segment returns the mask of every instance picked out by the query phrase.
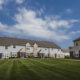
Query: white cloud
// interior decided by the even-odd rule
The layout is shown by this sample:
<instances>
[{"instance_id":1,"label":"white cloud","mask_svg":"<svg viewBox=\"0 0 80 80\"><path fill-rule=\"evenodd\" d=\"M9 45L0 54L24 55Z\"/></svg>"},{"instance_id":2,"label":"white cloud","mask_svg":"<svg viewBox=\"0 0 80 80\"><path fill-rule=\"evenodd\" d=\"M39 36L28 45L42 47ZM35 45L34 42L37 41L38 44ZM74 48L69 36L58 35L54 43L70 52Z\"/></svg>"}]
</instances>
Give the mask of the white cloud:
<instances>
[{"instance_id":1,"label":"white cloud","mask_svg":"<svg viewBox=\"0 0 80 80\"><path fill-rule=\"evenodd\" d=\"M80 32L80 31L74 31L70 32L70 34L75 35L75 34L79 34Z\"/></svg>"},{"instance_id":2,"label":"white cloud","mask_svg":"<svg viewBox=\"0 0 80 80\"><path fill-rule=\"evenodd\" d=\"M21 4L25 1L23 0L16 0L16 3Z\"/></svg>"},{"instance_id":3,"label":"white cloud","mask_svg":"<svg viewBox=\"0 0 80 80\"><path fill-rule=\"evenodd\" d=\"M50 27L54 29L62 27L67 28L71 27L70 21L69 23L67 20L62 20L56 21L58 20L54 20L50 22Z\"/></svg>"},{"instance_id":4,"label":"white cloud","mask_svg":"<svg viewBox=\"0 0 80 80\"><path fill-rule=\"evenodd\" d=\"M7 27L0 22L0 30L5 28Z\"/></svg>"},{"instance_id":5,"label":"white cloud","mask_svg":"<svg viewBox=\"0 0 80 80\"><path fill-rule=\"evenodd\" d=\"M44 13L44 9L42 8L36 12L41 16L42 13Z\"/></svg>"},{"instance_id":6,"label":"white cloud","mask_svg":"<svg viewBox=\"0 0 80 80\"><path fill-rule=\"evenodd\" d=\"M72 11L69 7L67 10L66 8L66 13L71 14L72 12Z\"/></svg>"},{"instance_id":7,"label":"white cloud","mask_svg":"<svg viewBox=\"0 0 80 80\"><path fill-rule=\"evenodd\" d=\"M1 6L4 2L4 0L0 0L0 4Z\"/></svg>"},{"instance_id":8,"label":"white cloud","mask_svg":"<svg viewBox=\"0 0 80 80\"><path fill-rule=\"evenodd\" d=\"M4 0L0 0L0 10L2 10L2 5L4 4Z\"/></svg>"},{"instance_id":9,"label":"white cloud","mask_svg":"<svg viewBox=\"0 0 80 80\"><path fill-rule=\"evenodd\" d=\"M72 23L80 22L79 20L73 19L69 21Z\"/></svg>"},{"instance_id":10,"label":"white cloud","mask_svg":"<svg viewBox=\"0 0 80 80\"><path fill-rule=\"evenodd\" d=\"M5 32L5 34L9 35L13 34L11 35L29 36L40 38L48 39L53 40L61 41L67 39L71 38L70 37L70 35L66 34L66 30L63 30L60 28L64 27L66 29L72 27L71 25L75 22L77 21L72 21L72 23L70 19L69 21L60 19L59 20L55 19L55 17L53 16L54 19L50 18L52 17L47 17L47 15L44 19L40 17L37 17L37 15L38 15L36 11L30 10L24 8L20 8L18 9L19 13L15 14L14 20L16 21L16 24L12 26L5 25L1 23L0 24L0 30L1 32Z\"/></svg>"}]
</instances>

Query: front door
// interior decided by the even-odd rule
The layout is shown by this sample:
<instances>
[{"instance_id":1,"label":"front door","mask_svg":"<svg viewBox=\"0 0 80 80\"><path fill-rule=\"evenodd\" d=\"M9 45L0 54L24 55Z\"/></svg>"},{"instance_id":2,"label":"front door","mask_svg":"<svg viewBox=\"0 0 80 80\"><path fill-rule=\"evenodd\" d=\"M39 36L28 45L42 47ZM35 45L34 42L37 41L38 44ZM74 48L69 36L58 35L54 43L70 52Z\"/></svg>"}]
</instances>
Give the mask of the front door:
<instances>
[{"instance_id":1,"label":"front door","mask_svg":"<svg viewBox=\"0 0 80 80\"><path fill-rule=\"evenodd\" d=\"M24 53L20 53L20 57L23 58L24 58Z\"/></svg>"},{"instance_id":2,"label":"front door","mask_svg":"<svg viewBox=\"0 0 80 80\"><path fill-rule=\"evenodd\" d=\"M0 53L0 59L2 59L2 53Z\"/></svg>"},{"instance_id":3,"label":"front door","mask_svg":"<svg viewBox=\"0 0 80 80\"><path fill-rule=\"evenodd\" d=\"M79 52L79 59L80 57L80 50Z\"/></svg>"},{"instance_id":4,"label":"front door","mask_svg":"<svg viewBox=\"0 0 80 80\"><path fill-rule=\"evenodd\" d=\"M55 54L55 59L57 56L57 54Z\"/></svg>"},{"instance_id":5,"label":"front door","mask_svg":"<svg viewBox=\"0 0 80 80\"><path fill-rule=\"evenodd\" d=\"M71 51L70 54L70 58L74 58L73 53L73 51Z\"/></svg>"}]
</instances>

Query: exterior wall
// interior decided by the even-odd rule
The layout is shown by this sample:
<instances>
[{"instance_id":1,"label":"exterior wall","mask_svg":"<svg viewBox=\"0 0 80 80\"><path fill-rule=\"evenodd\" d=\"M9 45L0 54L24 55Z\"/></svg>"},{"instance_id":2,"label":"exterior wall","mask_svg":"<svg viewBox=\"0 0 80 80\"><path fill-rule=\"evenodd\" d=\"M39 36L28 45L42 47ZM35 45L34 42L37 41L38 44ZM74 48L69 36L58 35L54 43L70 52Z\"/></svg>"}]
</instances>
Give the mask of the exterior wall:
<instances>
[{"instance_id":1,"label":"exterior wall","mask_svg":"<svg viewBox=\"0 0 80 80\"><path fill-rule=\"evenodd\" d=\"M47 48L39 47L38 46L37 51L42 50L43 50L44 55L45 55L47 58L49 53L51 58L52 57L55 58L55 54L57 54L56 58L64 58L64 53L60 50L62 49L51 48ZM37 56L37 55L36 54L36 56Z\"/></svg>"},{"instance_id":2,"label":"exterior wall","mask_svg":"<svg viewBox=\"0 0 80 80\"><path fill-rule=\"evenodd\" d=\"M11 57L11 53L12 53L12 57L17 57L17 54L20 50L23 52L29 53L29 56L32 52L36 58L38 56L37 52L38 53L41 49L43 54L44 52L44 54L47 58L49 53L50 55L50 57L56 58L64 58L64 53L60 50L62 49L50 48L39 47L35 45L36 46L32 47L28 44L25 46L17 46L16 44L16 48L13 48L13 45L9 46L8 45L8 49L5 49L5 46L0 46L0 53L3 53L3 58L7 58ZM56 57L55 56L56 53ZM22 49L23 50L21 50L21 49Z\"/></svg>"},{"instance_id":3,"label":"exterior wall","mask_svg":"<svg viewBox=\"0 0 80 80\"><path fill-rule=\"evenodd\" d=\"M80 41L76 41L75 43L74 41L74 54L73 54L77 59L79 57L80 45ZM77 44L79 45L76 45Z\"/></svg>"},{"instance_id":4,"label":"exterior wall","mask_svg":"<svg viewBox=\"0 0 80 80\"><path fill-rule=\"evenodd\" d=\"M68 53L64 53L65 56L70 56L70 53L66 52Z\"/></svg>"},{"instance_id":5,"label":"exterior wall","mask_svg":"<svg viewBox=\"0 0 80 80\"><path fill-rule=\"evenodd\" d=\"M3 58L9 58L10 57L10 53L12 53L13 58L14 56L17 57L17 51L18 53L21 48L25 48L25 46L17 46L16 44L16 48L13 48L13 45L9 46L8 45L8 49L5 49L5 46L0 46L0 53L3 53Z\"/></svg>"},{"instance_id":6,"label":"exterior wall","mask_svg":"<svg viewBox=\"0 0 80 80\"><path fill-rule=\"evenodd\" d=\"M74 43L74 47L70 50L70 54L71 53L73 52L73 58L80 58L80 41L76 41ZM71 54L71 55L72 55L72 54Z\"/></svg>"}]
</instances>

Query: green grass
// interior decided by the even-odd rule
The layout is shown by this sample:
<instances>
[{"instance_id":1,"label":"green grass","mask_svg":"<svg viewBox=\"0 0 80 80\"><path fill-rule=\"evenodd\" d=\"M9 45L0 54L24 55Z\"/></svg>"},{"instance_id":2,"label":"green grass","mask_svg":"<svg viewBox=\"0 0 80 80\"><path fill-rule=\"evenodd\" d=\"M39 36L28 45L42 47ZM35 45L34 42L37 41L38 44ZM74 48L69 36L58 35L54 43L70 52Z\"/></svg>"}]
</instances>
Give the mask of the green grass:
<instances>
[{"instance_id":1,"label":"green grass","mask_svg":"<svg viewBox=\"0 0 80 80\"><path fill-rule=\"evenodd\" d=\"M56 59L46 59L48 58L44 59L31 58L27 59L14 59L4 60L0 60L0 80L79 80L80 78L80 61L78 60L72 60Z\"/></svg>"}]
</instances>

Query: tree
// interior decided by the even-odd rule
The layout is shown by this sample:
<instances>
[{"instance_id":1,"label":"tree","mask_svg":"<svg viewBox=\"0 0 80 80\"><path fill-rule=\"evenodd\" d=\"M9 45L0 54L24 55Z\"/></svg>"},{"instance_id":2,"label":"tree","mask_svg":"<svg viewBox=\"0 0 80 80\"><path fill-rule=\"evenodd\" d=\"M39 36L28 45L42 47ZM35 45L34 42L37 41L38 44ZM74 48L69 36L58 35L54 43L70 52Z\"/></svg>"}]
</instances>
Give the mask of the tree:
<instances>
[{"instance_id":1,"label":"tree","mask_svg":"<svg viewBox=\"0 0 80 80\"><path fill-rule=\"evenodd\" d=\"M74 47L70 46L69 45L69 49L72 49Z\"/></svg>"}]
</instances>

